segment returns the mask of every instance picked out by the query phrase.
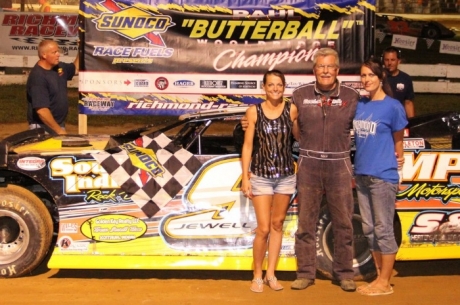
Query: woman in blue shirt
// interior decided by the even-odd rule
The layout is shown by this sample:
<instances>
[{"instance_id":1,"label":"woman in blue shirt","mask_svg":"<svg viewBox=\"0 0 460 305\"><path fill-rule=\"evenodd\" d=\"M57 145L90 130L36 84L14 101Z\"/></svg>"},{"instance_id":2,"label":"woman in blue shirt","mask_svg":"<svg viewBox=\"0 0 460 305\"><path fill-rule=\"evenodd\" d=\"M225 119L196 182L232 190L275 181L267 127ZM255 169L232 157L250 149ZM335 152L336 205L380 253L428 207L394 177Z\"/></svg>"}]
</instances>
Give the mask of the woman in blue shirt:
<instances>
[{"instance_id":1,"label":"woman in blue shirt","mask_svg":"<svg viewBox=\"0 0 460 305\"><path fill-rule=\"evenodd\" d=\"M370 59L361 65L361 81L365 90L369 92L369 96L361 98L358 104L353 124L356 146L356 154L354 158L356 186L362 221L363 231L368 241L377 271L377 277L372 283L357 288L358 292L364 295L385 295L393 293L390 280L398 247L394 236L393 223L395 208L395 201L400 179L398 172L398 162L402 167L403 153L403 138L404 128L407 124L405 111L400 102L391 97L392 93L386 78L385 71L381 63L374 59Z\"/></svg>"}]
</instances>

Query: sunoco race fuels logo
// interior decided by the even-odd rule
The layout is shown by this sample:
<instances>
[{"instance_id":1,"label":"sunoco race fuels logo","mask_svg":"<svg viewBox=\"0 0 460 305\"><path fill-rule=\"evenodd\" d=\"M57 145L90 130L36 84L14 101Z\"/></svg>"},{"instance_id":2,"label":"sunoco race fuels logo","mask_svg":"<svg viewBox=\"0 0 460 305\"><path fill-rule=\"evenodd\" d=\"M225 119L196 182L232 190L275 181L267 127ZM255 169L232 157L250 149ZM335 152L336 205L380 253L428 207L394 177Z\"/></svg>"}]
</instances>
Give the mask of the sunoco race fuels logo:
<instances>
[{"instance_id":1,"label":"sunoco race fuels logo","mask_svg":"<svg viewBox=\"0 0 460 305\"><path fill-rule=\"evenodd\" d=\"M91 20L96 24L96 28L100 31L112 31L133 41L143 37L147 39L151 45L154 45L160 47L166 47L166 46L160 34L166 32L168 28L175 25L171 20L171 16L156 15L147 11L134 7L129 7L125 9L120 8L117 3L112 0L106 0L99 3L112 12L107 13L103 13L96 19Z\"/></svg>"}]
</instances>

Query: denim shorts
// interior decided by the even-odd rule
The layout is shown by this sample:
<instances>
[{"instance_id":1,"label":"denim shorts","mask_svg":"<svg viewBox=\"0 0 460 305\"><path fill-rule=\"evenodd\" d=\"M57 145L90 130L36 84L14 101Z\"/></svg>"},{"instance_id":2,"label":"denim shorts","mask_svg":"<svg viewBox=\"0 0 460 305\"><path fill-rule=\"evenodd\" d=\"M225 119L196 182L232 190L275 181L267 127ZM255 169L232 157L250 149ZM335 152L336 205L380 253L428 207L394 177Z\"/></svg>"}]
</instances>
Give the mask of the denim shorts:
<instances>
[{"instance_id":1,"label":"denim shorts","mask_svg":"<svg viewBox=\"0 0 460 305\"><path fill-rule=\"evenodd\" d=\"M295 193L296 189L296 175L287 176L279 178L267 178L261 177L251 174L250 181L252 189L252 194L256 196L259 195L285 194L290 195Z\"/></svg>"},{"instance_id":2,"label":"denim shorts","mask_svg":"<svg viewBox=\"0 0 460 305\"><path fill-rule=\"evenodd\" d=\"M394 222L396 194L398 189L398 184L394 184L375 177L369 176L357 175L355 178L360 212L362 219L363 234L368 238L370 250L380 252L383 254L394 254L399 250L395 239L393 223Z\"/></svg>"}]
</instances>

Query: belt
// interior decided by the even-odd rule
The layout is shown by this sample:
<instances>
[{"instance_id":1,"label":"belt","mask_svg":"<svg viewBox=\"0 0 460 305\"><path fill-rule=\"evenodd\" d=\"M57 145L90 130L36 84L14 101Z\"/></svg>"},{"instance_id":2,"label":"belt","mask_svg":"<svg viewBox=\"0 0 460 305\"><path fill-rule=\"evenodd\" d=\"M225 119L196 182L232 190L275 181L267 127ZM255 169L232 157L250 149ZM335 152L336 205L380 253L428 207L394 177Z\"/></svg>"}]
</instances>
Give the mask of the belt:
<instances>
[{"instance_id":1,"label":"belt","mask_svg":"<svg viewBox=\"0 0 460 305\"><path fill-rule=\"evenodd\" d=\"M340 152L325 152L300 149L300 156L302 157L306 157L323 160L341 160L350 158L350 151Z\"/></svg>"}]
</instances>

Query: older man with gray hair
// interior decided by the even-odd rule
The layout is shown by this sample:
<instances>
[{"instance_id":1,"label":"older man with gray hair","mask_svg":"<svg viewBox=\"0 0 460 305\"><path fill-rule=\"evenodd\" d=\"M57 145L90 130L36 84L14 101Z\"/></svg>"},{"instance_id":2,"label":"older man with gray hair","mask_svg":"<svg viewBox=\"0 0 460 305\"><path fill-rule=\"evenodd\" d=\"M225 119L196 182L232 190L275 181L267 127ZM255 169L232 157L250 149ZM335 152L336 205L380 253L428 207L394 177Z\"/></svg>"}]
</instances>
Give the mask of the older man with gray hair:
<instances>
[{"instance_id":1,"label":"older man with gray hair","mask_svg":"<svg viewBox=\"0 0 460 305\"><path fill-rule=\"evenodd\" d=\"M51 134L65 134L65 121L68 111L67 81L72 79L74 75L78 74L79 62L79 56L77 55L73 63L68 63L60 62L60 53L58 45L55 41L49 40L43 40L38 47L38 52L39 60L32 69L29 75L26 86L28 106L27 117L30 129L43 128L47 132Z\"/></svg>"},{"instance_id":2,"label":"older man with gray hair","mask_svg":"<svg viewBox=\"0 0 460 305\"><path fill-rule=\"evenodd\" d=\"M294 135L299 141L300 148L297 183L299 216L295 242L295 251L297 259L297 279L291 284L291 288L297 290L304 289L314 284L316 273L316 226L323 196L326 196L327 206L331 216L334 239L333 268L332 275L344 291L356 291L356 285L353 279L354 275L353 266L353 234L352 219L354 203L352 192L352 176L353 172L350 157L350 131L355 113L359 96L357 91L340 83L337 79L339 68L339 57L336 51L330 48L321 48L315 53L313 61L313 72L317 81L300 86L293 91L292 101L297 107L299 113L297 122L299 133Z\"/></svg>"}]
</instances>

